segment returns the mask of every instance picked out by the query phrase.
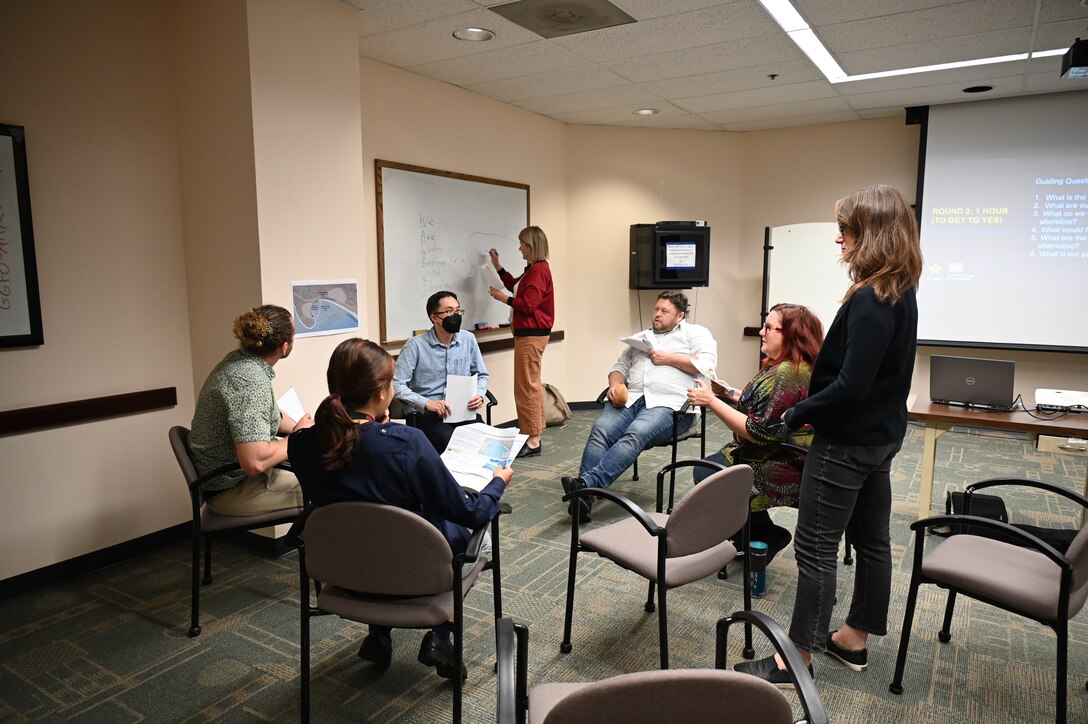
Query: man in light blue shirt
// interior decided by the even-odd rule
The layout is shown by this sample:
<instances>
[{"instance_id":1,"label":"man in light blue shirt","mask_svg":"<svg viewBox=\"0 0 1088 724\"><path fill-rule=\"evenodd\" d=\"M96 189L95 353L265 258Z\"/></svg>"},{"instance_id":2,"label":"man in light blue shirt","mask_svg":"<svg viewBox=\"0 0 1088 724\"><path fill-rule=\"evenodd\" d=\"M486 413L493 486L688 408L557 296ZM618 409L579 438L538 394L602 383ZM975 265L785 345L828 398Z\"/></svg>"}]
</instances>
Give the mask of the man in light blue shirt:
<instances>
[{"instance_id":1,"label":"man in light blue shirt","mask_svg":"<svg viewBox=\"0 0 1088 724\"><path fill-rule=\"evenodd\" d=\"M464 316L455 292L442 290L432 294L427 301L426 309L433 326L427 332L409 339L402 349L395 365L394 380L395 398L409 409L423 412L418 416L419 426L440 454L445 450L456 426L463 423L448 423L444 420L452 411L445 399L447 375L477 375L477 394L468 401L469 411L483 408L489 375L474 334L459 330Z\"/></svg>"}]
</instances>

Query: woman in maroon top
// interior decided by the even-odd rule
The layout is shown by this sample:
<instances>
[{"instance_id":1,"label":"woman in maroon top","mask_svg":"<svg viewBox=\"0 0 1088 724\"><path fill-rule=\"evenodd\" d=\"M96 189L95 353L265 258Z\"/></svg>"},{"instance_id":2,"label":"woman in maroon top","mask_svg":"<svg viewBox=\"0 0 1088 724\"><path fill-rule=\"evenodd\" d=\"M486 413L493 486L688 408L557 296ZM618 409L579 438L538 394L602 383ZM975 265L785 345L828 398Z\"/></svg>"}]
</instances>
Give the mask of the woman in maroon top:
<instances>
[{"instance_id":1,"label":"woman in maroon top","mask_svg":"<svg viewBox=\"0 0 1088 724\"><path fill-rule=\"evenodd\" d=\"M518 457L536 456L541 453L541 435L545 426L541 364L542 356L550 335L554 319L554 298L551 273L547 260L549 253L547 237L538 226L529 226L519 233L519 250L527 265L521 277L515 277L502 268L496 249L490 249L491 261L507 289L515 291L512 297L491 286L490 293L493 298L513 308L512 328L515 344L514 367L514 392L520 432L529 436Z\"/></svg>"}]
</instances>

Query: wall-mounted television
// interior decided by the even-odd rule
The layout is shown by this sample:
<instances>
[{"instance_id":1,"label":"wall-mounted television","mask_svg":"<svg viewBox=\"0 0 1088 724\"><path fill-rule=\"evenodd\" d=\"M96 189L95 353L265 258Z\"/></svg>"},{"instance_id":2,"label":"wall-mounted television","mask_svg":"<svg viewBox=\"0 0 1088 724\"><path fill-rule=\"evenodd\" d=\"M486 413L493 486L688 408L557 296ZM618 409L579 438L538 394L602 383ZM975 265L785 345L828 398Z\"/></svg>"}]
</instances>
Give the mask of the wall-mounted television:
<instances>
[{"instance_id":1,"label":"wall-mounted television","mask_svg":"<svg viewBox=\"0 0 1088 724\"><path fill-rule=\"evenodd\" d=\"M630 227L630 264L629 289L682 289L709 286L709 250L710 228L700 222L659 222L654 224L635 224Z\"/></svg>"}]
</instances>

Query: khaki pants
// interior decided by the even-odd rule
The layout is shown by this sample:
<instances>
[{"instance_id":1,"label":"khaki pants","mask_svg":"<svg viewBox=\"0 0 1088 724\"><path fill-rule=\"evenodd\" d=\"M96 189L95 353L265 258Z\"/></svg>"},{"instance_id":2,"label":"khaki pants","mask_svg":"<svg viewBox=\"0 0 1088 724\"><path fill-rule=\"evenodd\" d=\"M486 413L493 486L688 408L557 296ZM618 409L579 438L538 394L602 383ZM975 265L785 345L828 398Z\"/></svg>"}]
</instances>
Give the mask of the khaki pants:
<instances>
[{"instance_id":1,"label":"khaki pants","mask_svg":"<svg viewBox=\"0 0 1088 724\"><path fill-rule=\"evenodd\" d=\"M304 507L303 495L297 479L293 473L274 467L267 473L247 477L234 487L223 491L208 500L207 505L213 512L221 515L244 516L256 515L284 509Z\"/></svg>"},{"instance_id":2,"label":"khaki pants","mask_svg":"<svg viewBox=\"0 0 1088 724\"><path fill-rule=\"evenodd\" d=\"M545 427L545 421L543 387L541 382L542 356L549 340L549 336L516 336L514 340L514 392L520 432L530 436L540 435Z\"/></svg>"}]
</instances>

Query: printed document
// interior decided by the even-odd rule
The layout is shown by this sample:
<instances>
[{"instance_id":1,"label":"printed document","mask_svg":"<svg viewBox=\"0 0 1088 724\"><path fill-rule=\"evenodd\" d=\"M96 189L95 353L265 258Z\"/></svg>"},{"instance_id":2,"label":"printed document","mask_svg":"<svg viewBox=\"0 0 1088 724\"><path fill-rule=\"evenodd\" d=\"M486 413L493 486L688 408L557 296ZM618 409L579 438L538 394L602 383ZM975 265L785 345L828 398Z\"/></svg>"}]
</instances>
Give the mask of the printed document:
<instances>
[{"instance_id":1,"label":"printed document","mask_svg":"<svg viewBox=\"0 0 1088 724\"><path fill-rule=\"evenodd\" d=\"M646 353L654 349L652 340L651 333L647 331L642 331L631 336L618 338L623 342L637 350Z\"/></svg>"},{"instance_id":2,"label":"printed document","mask_svg":"<svg viewBox=\"0 0 1088 724\"><path fill-rule=\"evenodd\" d=\"M447 375L445 400L450 408L450 414L442 420L447 423L458 423L476 419L476 411L469 410L468 401L477 394L477 380L478 376L474 374L470 376L458 375Z\"/></svg>"},{"instance_id":3,"label":"printed document","mask_svg":"<svg viewBox=\"0 0 1088 724\"><path fill-rule=\"evenodd\" d=\"M441 456L447 468L458 483L463 487L478 491L483 489L492 479L494 468L509 466L528 437L515 428L497 428L480 422L455 428L450 442Z\"/></svg>"},{"instance_id":4,"label":"printed document","mask_svg":"<svg viewBox=\"0 0 1088 724\"><path fill-rule=\"evenodd\" d=\"M305 410L295 388L291 386L277 401L278 408L286 415L297 423L305 414Z\"/></svg>"}]
</instances>

